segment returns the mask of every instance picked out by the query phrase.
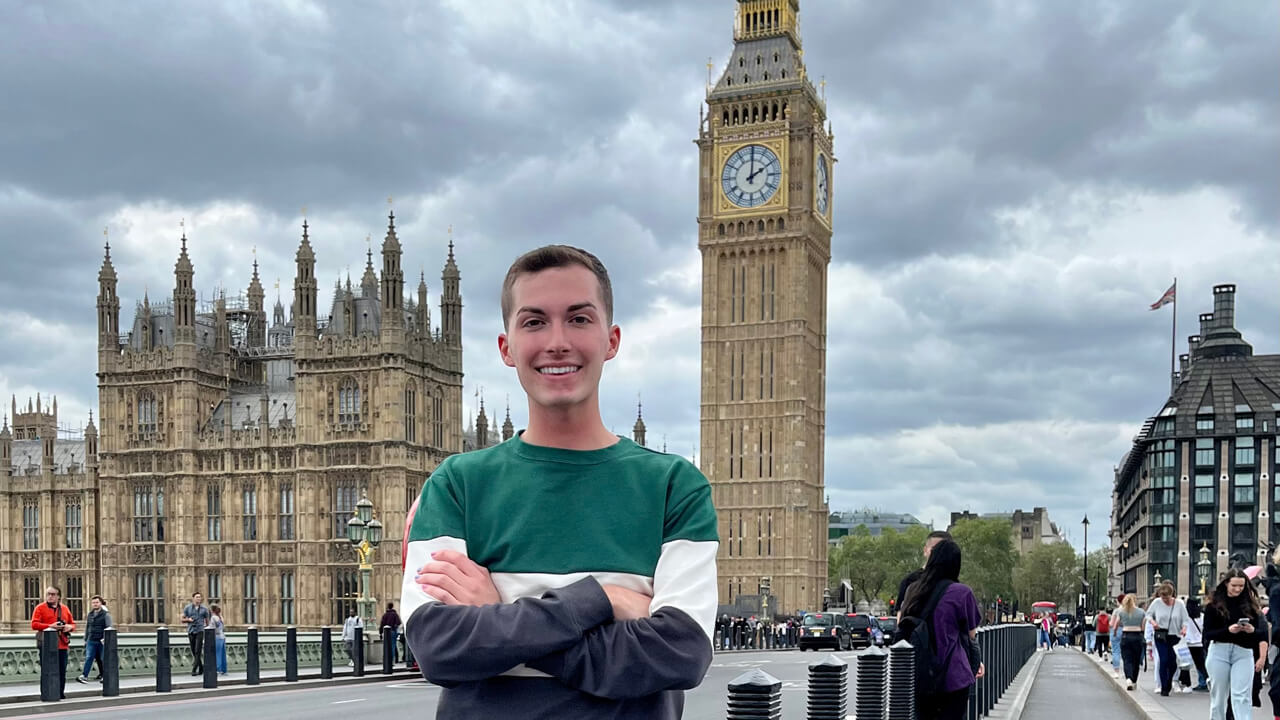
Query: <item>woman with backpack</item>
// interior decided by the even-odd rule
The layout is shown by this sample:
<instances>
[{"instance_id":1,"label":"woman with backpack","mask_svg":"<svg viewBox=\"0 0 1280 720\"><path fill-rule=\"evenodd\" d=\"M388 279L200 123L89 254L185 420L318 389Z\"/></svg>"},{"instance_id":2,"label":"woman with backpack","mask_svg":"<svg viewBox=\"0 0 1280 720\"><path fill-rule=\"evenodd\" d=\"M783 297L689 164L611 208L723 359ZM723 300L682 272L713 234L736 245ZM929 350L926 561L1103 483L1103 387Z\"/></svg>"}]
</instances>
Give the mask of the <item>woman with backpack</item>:
<instances>
[{"instance_id":1,"label":"woman with backpack","mask_svg":"<svg viewBox=\"0 0 1280 720\"><path fill-rule=\"evenodd\" d=\"M909 586L902 607L903 627L899 631L909 638L915 638L917 670L917 702L919 720L966 720L970 689L985 673L976 642L976 630L981 621L981 613L971 588L960 583L961 549L953 540L943 540L933 547L921 577ZM922 677L928 682L919 682Z\"/></svg>"},{"instance_id":2,"label":"woman with backpack","mask_svg":"<svg viewBox=\"0 0 1280 720\"><path fill-rule=\"evenodd\" d=\"M1110 624L1110 615L1104 607L1097 614L1095 620L1095 641L1092 649L1101 658L1105 657L1110 645L1110 637L1111 633Z\"/></svg>"}]
</instances>

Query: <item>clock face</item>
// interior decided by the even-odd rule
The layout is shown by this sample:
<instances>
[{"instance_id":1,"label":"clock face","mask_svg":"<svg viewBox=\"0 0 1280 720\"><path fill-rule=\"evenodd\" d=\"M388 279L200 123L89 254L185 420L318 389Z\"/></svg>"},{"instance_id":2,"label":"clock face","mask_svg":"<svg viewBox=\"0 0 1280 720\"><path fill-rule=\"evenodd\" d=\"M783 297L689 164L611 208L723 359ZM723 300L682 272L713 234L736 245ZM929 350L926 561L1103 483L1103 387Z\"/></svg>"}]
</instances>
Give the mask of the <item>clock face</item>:
<instances>
[{"instance_id":1,"label":"clock face","mask_svg":"<svg viewBox=\"0 0 1280 720\"><path fill-rule=\"evenodd\" d=\"M761 205L773 197L780 185L782 177L782 167L777 155L767 147L760 145L747 145L736 150L727 160L722 172L722 187L726 197L736 205L745 208L753 208Z\"/></svg>"},{"instance_id":2,"label":"clock face","mask_svg":"<svg viewBox=\"0 0 1280 720\"><path fill-rule=\"evenodd\" d=\"M816 203L819 213L825 215L828 211L830 195L828 164L825 155L819 154L816 171Z\"/></svg>"}]
</instances>

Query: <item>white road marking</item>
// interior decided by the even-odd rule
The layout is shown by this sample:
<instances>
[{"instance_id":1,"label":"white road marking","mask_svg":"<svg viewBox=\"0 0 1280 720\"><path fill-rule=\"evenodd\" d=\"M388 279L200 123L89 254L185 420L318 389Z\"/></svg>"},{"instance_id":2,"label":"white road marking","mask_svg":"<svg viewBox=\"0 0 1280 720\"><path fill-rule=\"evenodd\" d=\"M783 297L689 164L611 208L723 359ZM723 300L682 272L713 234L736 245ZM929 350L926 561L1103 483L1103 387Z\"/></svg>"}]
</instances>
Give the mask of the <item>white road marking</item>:
<instances>
[{"instance_id":1,"label":"white road marking","mask_svg":"<svg viewBox=\"0 0 1280 720\"><path fill-rule=\"evenodd\" d=\"M364 701L364 698L355 698L357 699L352 699L332 702L331 704L344 704L348 703Z\"/></svg>"}]
</instances>

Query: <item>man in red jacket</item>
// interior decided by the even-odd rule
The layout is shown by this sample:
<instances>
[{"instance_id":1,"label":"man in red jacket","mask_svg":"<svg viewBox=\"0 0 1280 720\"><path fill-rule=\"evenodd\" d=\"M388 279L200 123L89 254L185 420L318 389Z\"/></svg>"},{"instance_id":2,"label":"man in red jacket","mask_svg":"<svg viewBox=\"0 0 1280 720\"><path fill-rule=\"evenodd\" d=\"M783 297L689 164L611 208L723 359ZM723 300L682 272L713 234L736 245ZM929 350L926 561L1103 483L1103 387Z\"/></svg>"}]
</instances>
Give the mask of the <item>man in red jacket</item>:
<instances>
[{"instance_id":1,"label":"man in red jacket","mask_svg":"<svg viewBox=\"0 0 1280 720\"><path fill-rule=\"evenodd\" d=\"M66 669L68 661L70 633L76 628L71 612L61 604L61 593L57 587L51 586L46 589L45 595L46 601L36 606L33 612L31 623L32 629L41 632L51 627L58 631L58 651L60 670L60 696L65 700Z\"/></svg>"}]
</instances>

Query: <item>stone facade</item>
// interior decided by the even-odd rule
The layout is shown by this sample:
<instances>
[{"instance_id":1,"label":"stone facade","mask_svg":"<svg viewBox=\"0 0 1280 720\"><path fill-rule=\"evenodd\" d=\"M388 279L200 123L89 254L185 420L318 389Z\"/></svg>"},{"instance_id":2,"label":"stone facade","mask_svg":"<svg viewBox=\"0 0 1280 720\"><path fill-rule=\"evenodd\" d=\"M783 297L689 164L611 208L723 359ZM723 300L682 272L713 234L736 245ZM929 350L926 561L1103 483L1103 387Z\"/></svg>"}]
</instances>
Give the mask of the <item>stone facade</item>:
<instances>
[{"instance_id":1,"label":"stone facade","mask_svg":"<svg viewBox=\"0 0 1280 720\"><path fill-rule=\"evenodd\" d=\"M1006 520L1010 523L1012 543L1015 550L1020 554L1025 554L1038 545L1065 541L1057 525L1050 520L1047 509L1043 507L1034 507L1032 511L1017 509L1010 513L986 513L979 515L967 511L951 513L948 530L952 529L960 520L977 518Z\"/></svg>"},{"instance_id":2,"label":"stone facade","mask_svg":"<svg viewBox=\"0 0 1280 720\"><path fill-rule=\"evenodd\" d=\"M120 333L117 279L108 248L99 277L98 318L100 436L84 439L90 456L83 479L45 490L40 502L55 506L82 484L86 527L83 551L76 553L86 594L103 593L122 631L178 623L181 607L196 590L220 605L231 628L339 625L359 590L355 555L345 537L345 524L361 495L368 494L386 534L375 556L371 594L381 602L399 600L401 539L407 509L432 470L448 454L462 450L462 366L460 277L450 241L443 277L439 327L432 329L424 277L414 299L405 297L400 245L391 215L381 251L382 273L375 274L371 250L360 289L337 284L330 313L320 310L314 256L305 221L296 259L295 292L289 317L278 298L269 324L256 259L245 300L220 296L209 306L197 307L193 268L183 236L171 302L139 302L131 333ZM38 555L41 580L62 580L57 565L71 562L71 552ZM6 618L21 617L21 582L15 573L6 579ZM47 531L59 537L57 511Z\"/></svg>"},{"instance_id":3,"label":"stone facade","mask_svg":"<svg viewBox=\"0 0 1280 720\"><path fill-rule=\"evenodd\" d=\"M827 269L830 262L832 136L826 124L825 102L806 75L798 33L798 0L739 0L733 53L721 78L708 92L699 138L699 242L703 272L702 296L701 469L710 479L719 516L719 602L728 605L739 595L755 593L761 577L770 577L777 613L819 608L827 577L827 508L824 489L824 467Z\"/></svg>"}]
</instances>

